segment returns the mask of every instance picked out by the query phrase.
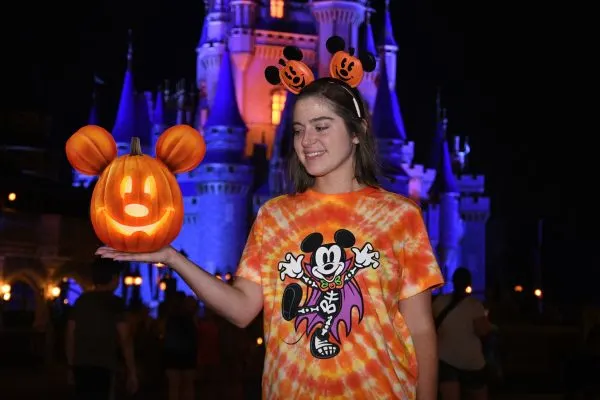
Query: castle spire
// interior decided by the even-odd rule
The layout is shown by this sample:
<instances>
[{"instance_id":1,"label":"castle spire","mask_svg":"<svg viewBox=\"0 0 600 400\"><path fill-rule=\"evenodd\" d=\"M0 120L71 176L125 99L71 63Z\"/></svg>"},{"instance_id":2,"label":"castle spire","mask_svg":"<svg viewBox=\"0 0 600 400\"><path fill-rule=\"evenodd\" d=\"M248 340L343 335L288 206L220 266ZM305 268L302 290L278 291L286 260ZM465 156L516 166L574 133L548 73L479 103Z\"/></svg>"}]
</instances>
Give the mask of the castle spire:
<instances>
[{"instance_id":1,"label":"castle spire","mask_svg":"<svg viewBox=\"0 0 600 400\"><path fill-rule=\"evenodd\" d=\"M131 30L129 30L129 38L127 58L127 65L116 118L112 133L118 146L128 148L131 137L137 136L135 130L135 105L136 107L135 97L134 80L132 70L132 61L133 51Z\"/></svg>"},{"instance_id":2,"label":"castle spire","mask_svg":"<svg viewBox=\"0 0 600 400\"><path fill-rule=\"evenodd\" d=\"M385 9L383 29L384 29L383 36L383 45L386 46L398 47L396 41L394 37L393 30L392 26L393 26L390 12L389 7L390 9L390 0L385 0Z\"/></svg>"},{"instance_id":3,"label":"castle spire","mask_svg":"<svg viewBox=\"0 0 600 400\"><path fill-rule=\"evenodd\" d=\"M367 8L366 11L365 21L363 25L363 32L359 50L361 51L370 52L375 55L377 54L377 48L376 48L374 36L371 23L370 22L371 16L374 11L372 8Z\"/></svg>"},{"instance_id":4,"label":"castle spire","mask_svg":"<svg viewBox=\"0 0 600 400\"><path fill-rule=\"evenodd\" d=\"M213 105L209 111L209 115L204 127L204 134L208 150L207 158L219 157L218 161L222 161L220 157L225 156L228 160L232 157L236 159L241 158L245 148L245 136L247 128L239 110L236 97L236 92L231 57L228 49L225 48L221 63L217 84L218 90L214 99Z\"/></svg>"},{"instance_id":5,"label":"castle spire","mask_svg":"<svg viewBox=\"0 0 600 400\"><path fill-rule=\"evenodd\" d=\"M406 132L400 108L398 99L395 93L390 90L389 83L388 72L385 63L380 67L380 79L379 86L375 100L373 116L373 125L374 131L378 138L387 139L399 139L403 141L407 140Z\"/></svg>"},{"instance_id":6,"label":"castle spire","mask_svg":"<svg viewBox=\"0 0 600 400\"><path fill-rule=\"evenodd\" d=\"M437 105L437 127L433 145L437 147L437 154L436 177L434 182L430 191L431 195L437 195L445 193L459 193L458 185L452 169L452 160L450 154L447 138L447 125L448 121L446 117L446 109L442 109L440 103L440 97L438 94Z\"/></svg>"},{"instance_id":7,"label":"castle spire","mask_svg":"<svg viewBox=\"0 0 600 400\"><path fill-rule=\"evenodd\" d=\"M99 125L99 121L97 109L96 98L96 86L95 82L93 87L92 94L92 102L88 119L88 124L91 125Z\"/></svg>"}]
</instances>

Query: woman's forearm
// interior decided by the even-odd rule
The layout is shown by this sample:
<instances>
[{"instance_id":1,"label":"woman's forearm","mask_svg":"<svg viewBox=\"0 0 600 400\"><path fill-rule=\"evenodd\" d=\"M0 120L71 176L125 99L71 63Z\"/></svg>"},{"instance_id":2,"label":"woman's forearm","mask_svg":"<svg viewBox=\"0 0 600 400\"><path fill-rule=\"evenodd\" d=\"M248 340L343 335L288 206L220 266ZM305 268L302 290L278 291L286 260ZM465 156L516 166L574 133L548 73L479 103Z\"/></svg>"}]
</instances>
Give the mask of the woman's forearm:
<instances>
[{"instance_id":1,"label":"woman's forearm","mask_svg":"<svg viewBox=\"0 0 600 400\"><path fill-rule=\"evenodd\" d=\"M434 330L420 332L413 335L413 339L418 366L417 400L433 400L437 399L437 372L438 366L437 343L436 334Z\"/></svg>"},{"instance_id":2,"label":"woman's forearm","mask_svg":"<svg viewBox=\"0 0 600 400\"><path fill-rule=\"evenodd\" d=\"M239 327L246 327L253 319L260 310L256 311L256 299L249 299L247 293L241 288L236 285L230 285L210 274L172 248L166 264L173 268L186 282L200 299L209 307L232 323Z\"/></svg>"}]
</instances>

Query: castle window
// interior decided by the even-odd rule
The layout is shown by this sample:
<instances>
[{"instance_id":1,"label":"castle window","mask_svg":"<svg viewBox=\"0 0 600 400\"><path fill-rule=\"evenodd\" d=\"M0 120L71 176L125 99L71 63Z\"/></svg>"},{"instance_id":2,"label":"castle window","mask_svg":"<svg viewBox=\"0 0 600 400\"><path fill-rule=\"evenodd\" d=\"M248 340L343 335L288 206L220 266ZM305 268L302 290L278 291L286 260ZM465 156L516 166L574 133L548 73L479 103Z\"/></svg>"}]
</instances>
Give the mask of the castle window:
<instances>
[{"instance_id":1,"label":"castle window","mask_svg":"<svg viewBox=\"0 0 600 400\"><path fill-rule=\"evenodd\" d=\"M272 93L272 125L278 125L281 119L281 115L285 105L286 95L285 90L277 90Z\"/></svg>"},{"instance_id":2,"label":"castle window","mask_svg":"<svg viewBox=\"0 0 600 400\"><path fill-rule=\"evenodd\" d=\"M283 18L284 6L284 0L270 0L270 13L271 17L276 18Z\"/></svg>"}]
</instances>

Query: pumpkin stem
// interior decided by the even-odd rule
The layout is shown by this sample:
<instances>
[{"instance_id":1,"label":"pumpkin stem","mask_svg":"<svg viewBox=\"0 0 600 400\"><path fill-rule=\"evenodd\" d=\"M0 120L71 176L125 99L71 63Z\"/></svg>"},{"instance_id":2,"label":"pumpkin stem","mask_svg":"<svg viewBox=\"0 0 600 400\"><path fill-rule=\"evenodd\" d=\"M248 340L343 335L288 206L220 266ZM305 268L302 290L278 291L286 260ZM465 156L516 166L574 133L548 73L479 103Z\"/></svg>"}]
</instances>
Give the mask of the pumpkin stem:
<instances>
[{"instance_id":1,"label":"pumpkin stem","mask_svg":"<svg viewBox=\"0 0 600 400\"><path fill-rule=\"evenodd\" d=\"M132 137L130 145L130 155L143 155L142 149L141 146L140 138L136 137Z\"/></svg>"}]
</instances>

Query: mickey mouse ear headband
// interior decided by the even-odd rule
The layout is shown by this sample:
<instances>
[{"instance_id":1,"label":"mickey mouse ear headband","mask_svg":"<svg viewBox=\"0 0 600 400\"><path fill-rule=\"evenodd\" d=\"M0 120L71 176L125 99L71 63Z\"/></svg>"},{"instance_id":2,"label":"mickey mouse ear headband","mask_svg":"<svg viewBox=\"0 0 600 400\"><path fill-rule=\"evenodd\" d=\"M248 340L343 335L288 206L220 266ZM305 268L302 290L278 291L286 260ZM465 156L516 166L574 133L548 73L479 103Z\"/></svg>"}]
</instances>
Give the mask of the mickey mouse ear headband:
<instances>
[{"instance_id":1,"label":"mickey mouse ear headband","mask_svg":"<svg viewBox=\"0 0 600 400\"><path fill-rule=\"evenodd\" d=\"M346 53L345 48L346 45L344 39L338 36L331 36L326 43L326 47L332 56L329 65L330 77L343 82L353 88L357 87L362 80L365 72L370 72L374 70L376 65L376 60L374 55L369 52L361 53L357 58L355 55L355 49L350 47ZM302 51L297 46L286 46L283 51L283 57L279 61L280 67L268 66L265 70L265 77L267 81L273 85L281 84L292 93L297 94L306 86L315 80L312 70L302 61L303 57Z\"/></svg>"}]
</instances>

